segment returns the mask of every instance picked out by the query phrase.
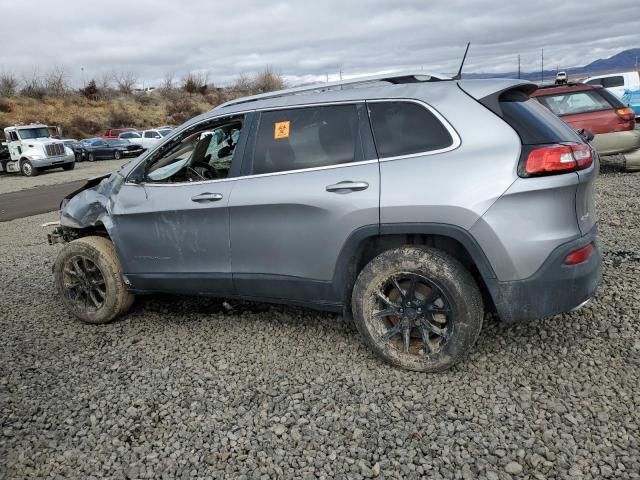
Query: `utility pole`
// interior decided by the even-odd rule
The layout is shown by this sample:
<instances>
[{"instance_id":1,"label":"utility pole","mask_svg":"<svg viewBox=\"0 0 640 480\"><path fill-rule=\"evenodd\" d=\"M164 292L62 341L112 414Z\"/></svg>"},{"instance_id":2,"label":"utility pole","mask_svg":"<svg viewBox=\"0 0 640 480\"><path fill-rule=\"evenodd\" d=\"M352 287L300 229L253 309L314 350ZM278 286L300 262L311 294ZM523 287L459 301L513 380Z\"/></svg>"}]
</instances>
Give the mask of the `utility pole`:
<instances>
[{"instance_id":1,"label":"utility pole","mask_svg":"<svg viewBox=\"0 0 640 480\"><path fill-rule=\"evenodd\" d=\"M518 79L521 79L521 63L520 54L518 54Z\"/></svg>"},{"instance_id":2,"label":"utility pole","mask_svg":"<svg viewBox=\"0 0 640 480\"><path fill-rule=\"evenodd\" d=\"M541 82L545 81L544 80L544 50L542 47L541 52Z\"/></svg>"},{"instance_id":3,"label":"utility pole","mask_svg":"<svg viewBox=\"0 0 640 480\"><path fill-rule=\"evenodd\" d=\"M343 79L342 73L343 74L342 70L339 70L339 78L341 82Z\"/></svg>"},{"instance_id":4,"label":"utility pole","mask_svg":"<svg viewBox=\"0 0 640 480\"><path fill-rule=\"evenodd\" d=\"M326 83L329 83L329 75L330 74L326 73Z\"/></svg>"}]
</instances>

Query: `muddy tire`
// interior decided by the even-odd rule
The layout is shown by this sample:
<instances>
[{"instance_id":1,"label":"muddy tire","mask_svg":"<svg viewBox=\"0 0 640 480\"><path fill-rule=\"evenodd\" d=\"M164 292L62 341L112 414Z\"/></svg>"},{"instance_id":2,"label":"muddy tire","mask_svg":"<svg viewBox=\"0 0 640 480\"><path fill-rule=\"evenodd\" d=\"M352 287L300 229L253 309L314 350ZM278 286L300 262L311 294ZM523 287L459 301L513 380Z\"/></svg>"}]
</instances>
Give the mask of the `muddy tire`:
<instances>
[{"instance_id":1,"label":"muddy tire","mask_svg":"<svg viewBox=\"0 0 640 480\"><path fill-rule=\"evenodd\" d=\"M73 163L68 163L63 165L62 168L65 171L70 171L74 169L75 167L75 162L71 162Z\"/></svg>"},{"instance_id":2,"label":"muddy tire","mask_svg":"<svg viewBox=\"0 0 640 480\"><path fill-rule=\"evenodd\" d=\"M81 238L68 243L59 254L54 265L54 277L57 290L61 297L66 308L78 318L86 323L99 324L106 323L125 313L133 305L134 297L126 288L123 282L121 268L112 242L106 238L95 236Z\"/></svg>"},{"instance_id":3,"label":"muddy tire","mask_svg":"<svg viewBox=\"0 0 640 480\"><path fill-rule=\"evenodd\" d=\"M36 176L40 173L38 169L34 167L32 163L28 160L25 159L20 162L20 170L23 176L30 177Z\"/></svg>"},{"instance_id":4,"label":"muddy tire","mask_svg":"<svg viewBox=\"0 0 640 480\"><path fill-rule=\"evenodd\" d=\"M467 269L457 260L440 250L418 246L407 246L383 252L368 263L360 273L356 281L352 295L352 310L355 325L369 346L382 358L393 365L410 370L425 372L435 372L448 369L464 357L474 344L481 330L484 313L481 293L475 281Z\"/></svg>"}]
</instances>

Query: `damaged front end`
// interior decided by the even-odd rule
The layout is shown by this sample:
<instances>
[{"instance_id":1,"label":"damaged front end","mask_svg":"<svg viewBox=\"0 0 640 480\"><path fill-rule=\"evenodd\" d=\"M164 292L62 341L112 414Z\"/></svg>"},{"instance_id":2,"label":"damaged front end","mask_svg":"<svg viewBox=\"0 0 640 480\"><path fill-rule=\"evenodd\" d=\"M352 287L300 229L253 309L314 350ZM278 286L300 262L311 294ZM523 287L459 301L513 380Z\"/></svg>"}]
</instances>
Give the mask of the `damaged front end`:
<instances>
[{"instance_id":1,"label":"damaged front end","mask_svg":"<svg viewBox=\"0 0 640 480\"><path fill-rule=\"evenodd\" d=\"M48 235L48 244L65 243L70 242L78 238L92 234L107 234L112 225L110 214L113 196L118 192L125 179L119 171L111 174L90 178L83 187L67 195L60 204L60 220L56 227Z\"/></svg>"}]
</instances>

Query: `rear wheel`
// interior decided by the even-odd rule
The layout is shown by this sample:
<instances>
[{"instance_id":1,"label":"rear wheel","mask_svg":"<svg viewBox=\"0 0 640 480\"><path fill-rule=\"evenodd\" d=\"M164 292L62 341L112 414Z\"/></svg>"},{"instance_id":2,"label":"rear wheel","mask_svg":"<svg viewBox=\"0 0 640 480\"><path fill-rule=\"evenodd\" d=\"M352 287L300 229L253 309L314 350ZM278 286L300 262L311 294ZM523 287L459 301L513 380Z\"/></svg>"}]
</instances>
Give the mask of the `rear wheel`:
<instances>
[{"instance_id":1,"label":"rear wheel","mask_svg":"<svg viewBox=\"0 0 640 480\"><path fill-rule=\"evenodd\" d=\"M73 163L68 163L63 165L62 168L65 171L69 171L74 169L75 167L75 162L71 162Z\"/></svg>"},{"instance_id":2,"label":"rear wheel","mask_svg":"<svg viewBox=\"0 0 640 480\"><path fill-rule=\"evenodd\" d=\"M391 364L415 371L432 372L446 370L463 358L475 342L480 332L484 313L481 294L471 274L454 258L439 250L425 247L407 246L383 252L372 260L359 274L352 295L353 318L358 329L374 352Z\"/></svg>"},{"instance_id":3,"label":"rear wheel","mask_svg":"<svg viewBox=\"0 0 640 480\"><path fill-rule=\"evenodd\" d=\"M36 176L40 173L38 169L34 167L30 161L25 159L21 161L21 173L25 176L29 177Z\"/></svg>"},{"instance_id":4,"label":"rear wheel","mask_svg":"<svg viewBox=\"0 0 640 480\"><path fill-rule=\"evenodd\" d=\"M122 271L112 242L106 238L95 236L79 238L67 244L59 254L54 265L54 276L57 289L66 308L78 318L84 322L96 324L106 323L125 313L133 305L134 297L126 288L122 280Z\"/></svg>"}]
</instances>

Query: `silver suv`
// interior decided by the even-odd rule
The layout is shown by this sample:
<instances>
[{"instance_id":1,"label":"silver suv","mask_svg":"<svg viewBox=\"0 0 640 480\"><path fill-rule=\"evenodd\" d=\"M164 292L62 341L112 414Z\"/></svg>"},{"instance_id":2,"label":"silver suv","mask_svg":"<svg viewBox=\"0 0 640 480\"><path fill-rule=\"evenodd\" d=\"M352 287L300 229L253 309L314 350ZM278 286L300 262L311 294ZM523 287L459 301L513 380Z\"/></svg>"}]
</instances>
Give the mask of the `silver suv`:
<instances>
[{"instance_id":1,"label":"silver suv","mask_svg":"<svg viewBox=\"0 0 640 480\"><path fill-rule=\"evenodd\" d=\"M130 308L135 295L156 292L219 296L308 306L323 310L350 313L363 337L376 353L394 365L418 371L438 371L452 366L472 347L480 331L485 312L494 311L505 322L546 317L581 307L594 295L601 273L594 208L593 182L599 168L596 154L573 130L529 96L535 85L515 80L458 80L407 73L275 92L231 101L182 125L149 152L107 178L94 179L62 202L60 223L50 235L50 243L66 242L54 265L55 280L64 305L84 322L101 323L112 320Z\"/></svg>"}]
</instances>

